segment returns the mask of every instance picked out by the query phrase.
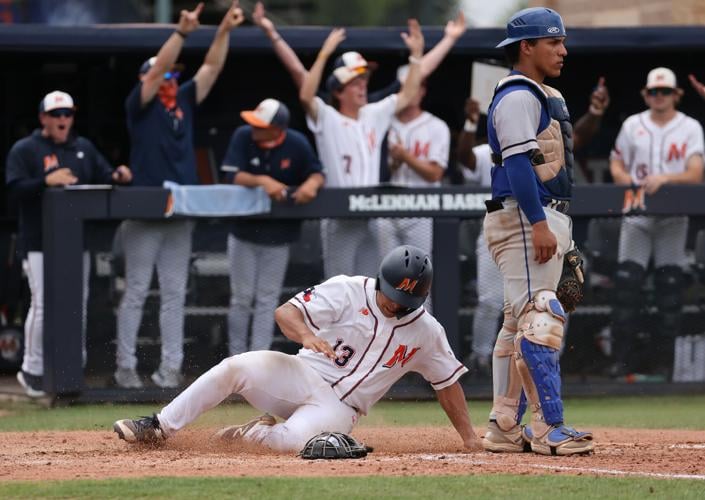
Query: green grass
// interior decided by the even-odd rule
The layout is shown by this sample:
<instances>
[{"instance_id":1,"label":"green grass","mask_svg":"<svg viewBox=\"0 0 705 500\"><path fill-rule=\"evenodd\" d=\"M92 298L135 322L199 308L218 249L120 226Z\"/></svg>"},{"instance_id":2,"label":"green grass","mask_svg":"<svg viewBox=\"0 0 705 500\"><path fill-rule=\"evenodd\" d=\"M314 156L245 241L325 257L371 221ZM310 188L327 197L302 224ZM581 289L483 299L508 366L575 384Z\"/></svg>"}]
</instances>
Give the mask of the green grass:
<instances>
[{"instance_id":1,"label":"green grass","mask_svg":"<svg viewBox=\"0 0 705 500\"><path fill-rule=\"evenodd\" d=\"M307 499L337 498L354 499L385 498L422 498L445 499L472 498L520 498L601 499L610 498L659 499L663 498L700 499L705 493L705 482L694 480L673 480L606 478L563 476L467 475L463 476L395 477L305 478L153 478L130 480L94 480L27 482L0 482L0 498L170 498L233 498L262 500L268 498Z\"/></svg>"},{"instance_id":2,"label":"green grass","mask_svg":"<svg viewBox=\"0 0 705 500\"><path fill-rule=\"evenodd\" d=\"M702 415L702 410L705 406L705 395L693 396L596 398L567 400L565 404L566 422L577 427L609 427L671 429L694 429L705 430L705 420ZM18 403L0 402L0 431L69 430L109 430L114 420L121 418L132 418L142 415L149 415L161 408L157 405L79 405L48 410L32 403ZM377 426L387 425L402 426L418 426L449 425L447 418L437 402L393 402L383 401L374 407L367 418L363 418L360 425ZM224 404L202 416L194 425L205 427L214 427L227 423L244 422L259 413L247 404ZM470 401L469 406L474 425L484 425L490 408L490 401Z\"/></svg>"}]
</instances>

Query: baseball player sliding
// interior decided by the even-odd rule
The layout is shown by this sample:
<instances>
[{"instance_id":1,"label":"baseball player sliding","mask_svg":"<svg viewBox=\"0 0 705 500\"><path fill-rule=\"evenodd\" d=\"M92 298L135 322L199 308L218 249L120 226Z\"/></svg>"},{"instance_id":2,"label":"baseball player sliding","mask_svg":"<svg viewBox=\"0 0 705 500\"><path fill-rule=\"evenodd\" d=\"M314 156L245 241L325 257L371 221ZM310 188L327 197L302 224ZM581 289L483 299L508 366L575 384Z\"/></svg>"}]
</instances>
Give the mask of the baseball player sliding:
<instances>
[{"instance_id":1,"label":"baseball player sliding","mask_svg":"<svg viewBox=\"0 0 705 500\"><path fill-rule=\"evenodd\" d=\"M296 356L272 351L254 351L229 357L205 373L156 415L135 420L126 419L115 422L114 429L120 438L132 443L166 439L232 394L240 394L252 405L266 414L245 424L227 427L216 433L217 437L255 443L280 452L300 451L310 437L325 431L349 433L361 415L365 415L399 378L411 371L420 373L435 389L440 403L469 451L481 451L481 443L472 428L463 391L457 379L468 370L456 358L447 341L444 329L423 307L432 283L433 272L429 255L414 246L400 246L383 259L376 279L362 276L336 276L321 284L304 290L276 310L275 318L284 335L303 346ZM285 420L278 424L272 414Z\"/></svg>"}]
</instances>

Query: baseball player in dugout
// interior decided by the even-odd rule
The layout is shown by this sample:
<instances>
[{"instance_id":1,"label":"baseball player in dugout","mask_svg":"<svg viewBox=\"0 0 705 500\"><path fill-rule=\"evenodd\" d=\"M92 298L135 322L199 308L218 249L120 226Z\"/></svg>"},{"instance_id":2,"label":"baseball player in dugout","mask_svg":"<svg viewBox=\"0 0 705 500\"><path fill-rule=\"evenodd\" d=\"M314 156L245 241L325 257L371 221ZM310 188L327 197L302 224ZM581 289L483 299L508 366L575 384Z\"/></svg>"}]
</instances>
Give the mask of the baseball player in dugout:
<instances>
[{"instance_id":1,"label":"baseball player in dugout","mask_svg":"<svg viewBox=\"0 0 705 500\"><path fill-rule=\"evenodd\" d=\"M655 292L655 304L658 308L658 323L648 350L659 353L657 366L645 366L647 370L654 369L668 378L672 375L675 339L681 328L681 312L685 285L683 268L686 264L685 248L688 230L688 216L663 217L626 215L622 220L618 254L619 263L615 281L615 292L612 317L612 334L615 357L614 375L619 376L642 371L645 367L644 362L634 353L639 353L637 334L642 326L639 321L643 303L642 287L646 278L649 262L653 258ZM653 195L665 184L700 184L703 178L703 130L700 123L675 109L684 91L677 86L676 75L668 68L660 67L649 71L645 86L641 92L648 109L627 118L621 128L611 155L610 170L616 184L638 187L647 195ZM698 91L697 81L691 76L691 82Z\"/></svg>"},{"instance_id":2,"label":"baseball player in dugout","mask_svg":"<svg viewBox=\"0 0 705 500\"><path fill-rule=\"evenodd\" d=\"M41 397L45 395L43 389L43 328L44 284L42 238L42 199L45 189L80 184L128 184L132 178L131 170L123 164L114 169L89 140L72 132L76 110L73 99L68 93L53 90L42 99L39 106L39 120L42 127L14 144L7 156L6 181L9 190L19 201L19 231L20 247L23 257L23 267L27 277L31 294L30 306L25 323L25 348L22 369L17 375L17 379L30 397ZM83 313L85 326L86 302L88 294L89 255L85 252L83 276ZM85 329L83 335L83 354L85 362Z\"/></svg>"},{"instance_id":3,"label":"baseball player in dugout","mask_svg":"<svg viewBox=\"0 0 705 500\"><path fill-rule=\"evenodd\" d=\"M228 240L228 256L230 264L231 301L228 318L229 350L231 356L251 350L270 349L274 327L272 316L277 306L289 258L289 245L300 238L302 220L242 221L233 222ZM306 137L299 132L288 128L289 111L285 104L275 99L265 99L254 110L241 112L241 117L249 124L239 128L234 132L223 162L223 169L229 172L228 181L242 186L253 187L261 186L274 202L292 201L297 204L305 204L314 199L324 182L321 165ZM248 343L248 326L252 319L252 332Z\"/></svg>"},{"instance_id":4,"label":"baseball player in dugout","mask_svg":"<svg viewBox=\"0 0 705 500\"><path fill-rule=\"evenodd\" d=\"M543 83L545 78L554 78L560 75L567 53L565 45L566 32L561 16L552 9L537 7L519 11L510 18L507 25L507 38L500 43L513 69L507 77L498 82L488 114L488 139L492 152L492 199L487 201L487 212L483 228L490 254L502 273L504 289L504 317L493 354L493 405L483 444L486 450L497 452L520 452L528 450L547 455L568 455L590 452L594 447L592 433L577 431L564 423L559 354L563 338L566 313L556 294L566 258L573 249L571 220L566 214L572 191L572 126L565 102L559 92ZM524 426L520 425L528 402L532 413L531 424Z\"/></svg>"},{"instance_id":5,"label":"baseball player in dugout","mask_svg":"<svg viewBox=\"0 0 705 500\"><path fill-rule=\"evenodd\" d=\"M205 373L156 415L136 420L125 419L115 422L114 429L120 438L129 442L160 441L167 438L234 393L241 395L253 406L266 414L243 425L229 426L216 433L216 437L253 443L281 452L299 451L310 438L324 431L350 433L360 416L365 415L399 378L411 371L420 373L435 390L441 405L469 451L478 451L483 448L472 428L463 390L457 379L468 370L456 358L449 345L443 327L423 307L432 283L433 273L430 256L415 246L401 246L389 253L381 262L376 278L339 275L299 293L276 310L275 319L284 334L302 347L295 356L272 351L255 351L229 357ZM285 421L277 423L275 416Z\"/></svg>"},{"instance_id":6,"label":"baseball player in dugout","mask_svg":"<svg viewBox=\"0 0 705 500\"><path fill-rule=\"evenodd\" d=\"M198 27L203 4L199 3L193 11L182 10L177 28L155 56L144 63L139 72L139 80L125 101L128 128L131 144L131 162L134 172L134 184L142 186L160 186L167 180L186 185L198 183L194 151L193 124L196 108L207 97L224 65L229 45L230 31L245 20L236 0L223 18L202 64L193 78L182 84L178 82L181 68L176 62L186 40ZM161 298L160 313L160 327L162 338L160 367L152 374L151 380L160 387L178 387L182 380L184 305L193 222L185 218L166 221L127 220L121 227L126 263L126 289L117 314L117 369L114 376L117 385L124 388L141 388L143 384L137 372L136 342L145 300L150 285L153 268L157 268Z\"/></svg>"},{"instance_id":7,"label":"baseball player in dugout","mask_svg":"<svg viewBox=\"0 0 705 500\"><path fill-rule=\"evenodd\" d=\"M471 376L481 379L491 377L491 360L497 333L497 324L503 308L504 297L501 274L489 253L483 231L480 231L476 243L477 267L477 304L473 318L472 351L467 361ZM472 98L468 98L465 104L466 124L458 136L457 157L463 168L464 177L467 181L487 188L491 188L492 151L488 143L477 144L476 133L481 114L479 103ZM573 142L575 151L586 145L594 136L600 127L603 116L609 106L610 100L604 77L600 77L588 100L588 110L576 123L573 130Z\"/></svg>"}]
</instances>

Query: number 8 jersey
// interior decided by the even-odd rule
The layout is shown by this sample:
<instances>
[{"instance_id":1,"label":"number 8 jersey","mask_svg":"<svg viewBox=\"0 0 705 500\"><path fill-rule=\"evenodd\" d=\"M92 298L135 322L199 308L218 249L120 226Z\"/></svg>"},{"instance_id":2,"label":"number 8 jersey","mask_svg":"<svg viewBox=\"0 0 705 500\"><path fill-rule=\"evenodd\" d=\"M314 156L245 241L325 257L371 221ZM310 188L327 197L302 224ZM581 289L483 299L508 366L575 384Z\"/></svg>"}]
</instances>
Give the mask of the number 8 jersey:
<instances>
[{"instance_id":1,"label":"number 8 jersey","mask_svg":"<svg viewBox=\"0 0 705 500\"><path fill-rule=\"evenodd\" d=\"M352 277L340 275L332 278L321 284L303 291L288 301L302 312L305 322L315 335L328 341L338 357L333 361L321 353L302 348L297 354L332 387L341 400L364 414L380 399L397 380L410 371L420 373L436 391L454 384L467 370L456 358L448 343L444 329L436 319L422 307L401 318L384 316L377 305L375 298L375 279L359 276Z\"/></svg>"}]
</instances>

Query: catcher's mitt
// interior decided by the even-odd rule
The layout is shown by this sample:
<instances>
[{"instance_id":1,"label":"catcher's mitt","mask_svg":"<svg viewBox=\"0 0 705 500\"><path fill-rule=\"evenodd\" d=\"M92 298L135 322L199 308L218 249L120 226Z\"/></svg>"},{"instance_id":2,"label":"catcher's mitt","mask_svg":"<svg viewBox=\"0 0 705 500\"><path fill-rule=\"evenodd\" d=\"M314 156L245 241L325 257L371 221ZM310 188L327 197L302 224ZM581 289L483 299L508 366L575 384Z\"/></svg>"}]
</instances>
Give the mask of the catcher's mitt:
<instances>
[{"instance_id":1,"label":"catcher's mitt","mask_svg":"<svg viewBox=\"0 0 705 500\"><path fill-rule=\"evenodd\" d=\"M350 436L343 433L335 432L323 432L310 439L298 455L305 459L331 459L354 458L361 458L366 456L372 449L363 445Z\"/></svg>"},{"instance_id":2,"label":"catcher's mitt","mask_svg":"<svg viewBox=\"0 0 705 500\"><path fill-rule=\"evenodd\" d=\"M575 247L564 255L563 268L556 292L557 297L566 312L570 312L574 311L578 303L582 301L583 297L583 287L584 281L582 253Z\"/></svg>"}]
</instances>

